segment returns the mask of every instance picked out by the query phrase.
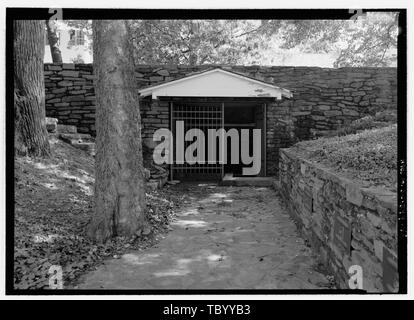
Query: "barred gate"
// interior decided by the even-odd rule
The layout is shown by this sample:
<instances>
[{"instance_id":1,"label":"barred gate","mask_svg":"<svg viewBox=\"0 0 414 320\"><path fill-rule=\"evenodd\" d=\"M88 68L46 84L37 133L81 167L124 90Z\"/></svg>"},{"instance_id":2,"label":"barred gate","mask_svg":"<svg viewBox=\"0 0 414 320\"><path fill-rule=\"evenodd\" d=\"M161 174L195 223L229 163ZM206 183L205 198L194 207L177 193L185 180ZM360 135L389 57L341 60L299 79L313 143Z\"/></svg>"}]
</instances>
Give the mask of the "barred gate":
<instances>
[{"instance_id":1,"label":"barred gate","mask_svg":"<svg viewBox=\"0 0 414 320\"><path fill-rule=\"evenodd\" d=\"M171 103L171 127L174 137L173 142L173 163L171 166L171 179L184 179L215 178L222 178L224 174L224 169L223 164L218 161L219 150L220 146L217 144L217 159L212 163L208 162L208 138L207 129L219 129L224 127L224 103L211 103L207 104L199 103ZM176 163L177 142L176 133L177 129L176 127L177 121L184 121L184 133L193 128L197 128L203 131L205 138L205 162L192 164L187 163L181 164ZM184 152L193 141L184 141Z\"/></svg>"}]
</instances>

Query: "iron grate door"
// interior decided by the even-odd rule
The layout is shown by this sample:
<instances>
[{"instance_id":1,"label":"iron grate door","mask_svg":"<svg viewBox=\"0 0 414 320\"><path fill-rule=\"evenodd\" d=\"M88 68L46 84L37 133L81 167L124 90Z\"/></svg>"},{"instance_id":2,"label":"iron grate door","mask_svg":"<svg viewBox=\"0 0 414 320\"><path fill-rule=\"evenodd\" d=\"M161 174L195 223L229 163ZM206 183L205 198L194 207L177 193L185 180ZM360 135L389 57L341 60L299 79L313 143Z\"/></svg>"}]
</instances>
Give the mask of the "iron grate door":
<instances>
[{"instance_id":1,"label":"iron grate door","mask_svg":"<svg viewBox=\"0 0 414 320\"><path fill-rule=\"evenodd\" d=\"M192 103L171 103L171 126L174 138L173 141L173 163L171 166L171 179L214 178L221 178L224 172L223 165L219 160L218 156L220 147L217 142L216 159L213 163L208 163L208 129L218 129L223 128L224 122L224 114L223 109L224 107L222 103L208 104ZM199 129L204 133L205 143L205 163L188 164L185 160L183 165L176 162L177 142L177 121L183 121L184 125L184 134L190 129L195 128ZM184 141L184 151L194 142L192 141Z\"/></svg>"}]
</instances>

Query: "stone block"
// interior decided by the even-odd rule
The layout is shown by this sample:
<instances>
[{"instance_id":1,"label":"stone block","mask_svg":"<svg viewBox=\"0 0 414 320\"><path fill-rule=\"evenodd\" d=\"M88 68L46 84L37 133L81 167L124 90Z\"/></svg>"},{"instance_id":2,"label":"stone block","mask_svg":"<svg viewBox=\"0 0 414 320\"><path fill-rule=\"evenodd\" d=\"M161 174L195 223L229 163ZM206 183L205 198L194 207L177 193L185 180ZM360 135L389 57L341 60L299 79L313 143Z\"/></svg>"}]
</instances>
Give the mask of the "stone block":
<instances>
[{"instance_id":1,"label":"stone block","mask_svg":"<svg viewBox=\"0 0 414 320\"><path fill-rule=\"evenodd\" d=\"M77 129L76 126L70 125L58 125L57 127L57 131L60 133L77 133Z\"/></svg>"},{"instance_id":2,"label":"stone block","mask_svg":"<svg viewBox=\"0 0 414 320\"><path fill-rule=\"evenodd\" d=\"M341 110L343 114L343 115L358 116L359 116L359 113L357 111L350 109L343 108L342 110L341 108Z\"/></svg>"},{"instance_id":3,"label":"stone block","mask_svg":"<svg viewBox=\"0 0 414 320\"><path fill-rule=\"evenodd\" d=\"M67 91L67 88L65 87L63 88L57 88L52 90L52 91L54 94L58 94L63 93Z\"/></svg>"},{"instance_id":4,"label":"stone block","mask_svg":"<svg viewBox=\"0 0 414 320\"><path fill-rule=\"evenodd\" d=\"M96 79L95 75L84 74L83 76L82 74L82 78L84 78L90 80L95 80Z\"/></svg>"},{"instance_id":5,"label":"stone block","mask_svg":"<svg viewBox=\"0 0 414 320\"><path fill-rule=\"evenodd\" d=\"M381 261L383 261L383 253L384 243L380 240L376 240L378 239L374 240L374 246L375 256Z\"/></svg>"},{"instance_id":6,"label":"stone block","mask_svg":"<svg viewBox=\"0 0 414 320\"><path fill-rule=\"evenodd\" d=\"M62 99L63 102L71 102L84 101L85 99L86 98L82 95L72 95L70 96L64 96Z\"/></svg>"},{"instance_id":7,"label":"stone block","mask_svg":"<svg viewBox=\"0 0 414 320\"><path fill-rule=\"evenodd\" d=\"M45 119L46 123L46 127L47 131L51 133L55 133L57 131L57 127L58 119L54 118L52 118L46 117Z\"/></svg>"},{"instance_id":8,"label":"stone block","mask_svg":"<svg viewBox=\"0 0 414 320\"><path fill-rule=\"evenodd\" d=\"M327 111L331 109L331 106L329 105L317 105L316 108L316 110L325 111Z\"/></svg>"},{"instance_id":9,"label":"stone block","mask_svg":"<svg viewBox=\"0 0 414 320\"><path fill-rule=\"evenodd\" d=\"M306 171L307 167L305 163L301 163L300 166L301 174L304 175L306 174Z\"/></svg>"},{"instance_id":10,"label":"stone block","mask_svg":"<svg viewBox=\"0 0 414 320\"><path fill-rule=\"evenodd\" d=\"M69 94L74 95L78 95L86 93L86 90L72 90L74 91L69 91Z\"/></svg>"},{"instance_id":11,"label":"stone block","mask_svg":"<svg viewBox=\"0 0 414 320\"><path fill-rule=\"evenodd\" d=\"M51 104L59 102L61 102L61 99L59 98L54 98L52 99L46 100L46 103L50 103Z\"/></svg>"},{"instance_id":12,"label":"stone block","mask_svg":"<svg viewBox=\"0 0 414 320\"><path fill-rule=\"evenodd\" d=\"M146 180L149 180L151 175L151 173L149 169L145 168L144 169L144 176Z\"/></svg>"},{"instance_id":13,"label":"stone block","mask_svg":"<svg viewBox=\"0 0 414 320\"><path fill-rule=\"evenodd\" d=\"M329 111L324 111L324 115L330 117L337 116L341 116L342 114L342 112L337 110L327 110Z\"/></svg>"},{"instance_id":14,"label":"stone block","mask_svg":"<svg viewBox=\"0 0 414 320\"><path fill-rule=\"evenodd\" d=\"M65 77L70 77L77 78L79 76L79 72L77 71L67 70L63 70L60 74Z\"/></svg>"},{"instance_id":15,"label":"stone block","mask_svg":"<svg viewBox=\"0 0 414 320\"><path fill-rule=\"evenodd\" d=\"M45 70L58 71L62 70L62 66L60 65L55 64L53 65L49 65L45 66Z\"/></svg>"},{"instance_id":16,"label":"stone block","mask_svg":"<svg viewBox=\"0 0 414 320\"><path fill-rule=\"evenodd\" d=\"M62 67L64 68L62 69L67 69L74 70L75 68L75 64L73 63L63 63Z\"/></svg>"},{"instance_id":17,"label":"stone block","mask_svg":"<svg viewBox=\"0 0 414 320\"><path fill-rule=\"evenodd\" d=\"M359 92L353 92L352 91L351 96L355 97L358 96L362 96L366 95L366 92L362 91L357 91Z\"/></svg>"},{"instance_id":18,"label":"stone block","mask_svg":"<svg viewBox=\"0 0 414 320\"><path fill-rule=\"evenodd\" d=\"M168 71L169 70L162 69L164 70L161 70L157 71L157 75L158 74L161 76L168 76L170 75Z\"/></svg>"},{"instance_id":19,"label":"stone block","mask_svg":"<svg viewBox=\"0 0 414 320\"><path fill-rule=\"evenodd\" d=\"M361 206L363 200L363 196L361 190L361 189L358 185L350 183L349 183L347 184L346 185L346 200L358 206Z\"/></svg>"},{"instance_id":20,"label":"stone block","mask_svg":"<svg viewBox=\"0 0 414 320\"><path fill-rule=\"evenodd\" d=\"M64 80L59 82L58 81L58 86L64 87L68 87L73 85L73 82L71 81Z\"/></svg>"},{"instance_id":21,"label":"stone block","mask_svg":"<svg viewBox=\"0 0 414 320\"><path fill-rule=\"evenodd\" d=\"M95 143L91 142L80 142L78 143L72 143L72 147L73 145L74 147L85 151L89 154L93 156L95 155Z\"/></svg>"},{"instance_id":22,"label":"stone block","mask_svg":"<svg viewBox=\"0 0 414 320\"><path fill-rule=\"evenodd\" d=\"M68 102L58 102L60 103L55 103L54 106L56 107L60 107L58 108L62 107L66 107L70 105L69 104Z\"/></svg>"},{"instance_id":23,"label":"stone block","mask_svg":"<svg viewBox=\"0 0 414 320\"><path fill-rule=\"evenodd\" d=\"M382 222L382 219L378 216L370 212L367 212L367 218L371 223L374 227L380 227Z\"/></svg>"},{"instance_id":24,"label":"stone block","mask_svg":"<svg viewBox=\"0 0 414 320\"><path fill-rule=\"evenodd\" d=\"M151 81L155 82L159 81L163 81L165 79L161 76L152 76L148 79Z\"/></svg>"},{"instance_id":25,"label":"stone block","mask_svg":"<svg viewBox=\"0 0 414 320\"><path fill-rule=\"evenodd\" d=\"M157 190L159 186L159 182L156 180L151 180L146 182L146 188L150 190Z\"/></svg>"}]
</instances>

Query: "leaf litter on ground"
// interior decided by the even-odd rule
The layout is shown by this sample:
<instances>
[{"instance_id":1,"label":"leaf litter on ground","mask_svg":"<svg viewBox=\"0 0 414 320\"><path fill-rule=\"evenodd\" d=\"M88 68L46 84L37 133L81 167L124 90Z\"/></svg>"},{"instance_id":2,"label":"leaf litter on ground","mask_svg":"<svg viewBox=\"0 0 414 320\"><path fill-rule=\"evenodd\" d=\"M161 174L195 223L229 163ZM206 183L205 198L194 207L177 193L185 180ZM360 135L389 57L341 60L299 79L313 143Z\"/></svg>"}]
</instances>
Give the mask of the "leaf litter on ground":
<instances>
[{"instance_id":1,"label":"leaf litter on ground","mask_svg":"<svg viewBox=\"0 0 414 320\"><path fill-rule=\"evenodd\" d=\"M147 192L147 204L148 230L131 238L117 237L104 244L96 244L87 237L85 231L94 210L93 188L94 184L94 158L83 151L75 148L51 136L50 141L53 156L47 159L37 159L26 157L15 157L15 166L14 269L14 285L16 289L48 289L49 269L54 264L62 267L65 287L73 287L82 274L102 263L108 257L118 257L128 250L142 250L155 244L160 234L168 232L171 219L182 201L171 188Z\"/></svg>"}]
</instances>

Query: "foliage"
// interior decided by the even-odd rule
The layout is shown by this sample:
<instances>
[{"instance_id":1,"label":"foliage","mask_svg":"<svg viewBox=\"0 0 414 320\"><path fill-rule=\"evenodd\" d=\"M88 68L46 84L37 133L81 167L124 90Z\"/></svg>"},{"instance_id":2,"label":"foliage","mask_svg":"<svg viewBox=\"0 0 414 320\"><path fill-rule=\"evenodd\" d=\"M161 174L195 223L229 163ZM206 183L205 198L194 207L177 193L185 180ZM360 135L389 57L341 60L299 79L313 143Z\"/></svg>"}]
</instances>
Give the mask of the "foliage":
<instances>
[{"instance_id":1,"label":"foliage","mask_svg":"<svg viewBox=\"0 0 414 320\"><path fill-rule=\"evenodd\" d=\"M261 30L268 35L277 34L281 39L282 44L281 47L288 49L299 46L306 52L326 53L330 52L334 52L336 57L334 67L382 67L389 66L396 62L396 55L398 28L398 14L390 12L386 13L378 13L371 12L364 15L355 20L272 20L263 22L264 28Z\"/></svg>"},{"instance_id":2,"label":"foliage","mask_svg":"<svg viewBox=\"0 0 414 320\"><path fill-rule=\"evenodd\" d=\"M101 263L105 257L118 257L127 250L132 249L140 250L154 244L161 235L168 230L174 210L181 200L167 189L148 193L148 206L149 228L135 237L129 239L117 237L106 243L101 245L94 244L86 235L85 229L94 210L93 186L94 182L94 160L85 152L75 148L59 140L54 139L50 141L54 157L47 159L36 159L25 157L16 157L15 162L15 225L14 284L16 289L39 289L48 287L48 271L51 265L62 265L65 287L71 287L81 274Z\"/></svg>"},{"instance_id":3,"label":"foliage","mask_svg":"<svg viewBox=\"0 0 414 320\"><path fill-rule=\"evenodd\" d=\"M303 52L310 53L326 53L335 56L334 67L349 67L390 66L396 64L396 54L398 25L398 15L392 12L376 13L371 12L363 15L356 20L176 20L129 20L129 25L136 63L141 64L185 64L189 65L212 64L261 64L261 60L272 61L267 56L272 55L278 61L283 60L283 55L287 54L287 49L298 48ZM91 27L90 22L83 20L68 20L69 25L82 30L91 38Z\"/></svg>"},{"instance_id":4,"label":"foliage","mask_svg":"<svg viewBox=\"0 0 414 320\"><path fill-rule=\"evenodd\" d=\"M352 178L360 181L368 186L377 186L389 188L393 191L397 191L397 125L394 124L389 126L377 129L365 130L361 132L349 135L325 138L297 143L295 147L299 152L305 154L308 159L322 164L346 175Z\"/></svg>"},{"instance_id":5,"label":"foliage","mask_svg":"<svg viewBox=\"0 0 414 320\"><path fill-rule=\"evenodd\" d=\"M88 49L88 50L92 52L92 44L93 46L92 37L92 21L90 20L64 20L63 23L64 24L74 30L77 30L82 31L86 39L85 43ZM75 44L69 43L67 48L70 48Z\"/></svg>"},{"instance_id":6,"label":"foliage","mask_svg":"<svg viewBox=\"0 0 414 320\"><path fill-rule=\"evenodd\" d=\"M76 57L71 59L71 62L77 64L81 64L85 63L83 59L81 54L78 54Z\"/></svg>"},{"instance_id":7,"label":"foliage","mask_svg":"<svg viewBox=\"0 0 414 320\"><path fill-rule=\"evenodd\" d=\"M247 57L259 58L259 49L263 47L265 43L260 35L254 35L245 31L254 28L255 24L253 21L245 20L135 20L130 22L130 28L133 42L135 49L135 56L137 64L186 64L190 65L211 64L233 64L238 63L243 57Z\"/></svg>"}]
</instances>

